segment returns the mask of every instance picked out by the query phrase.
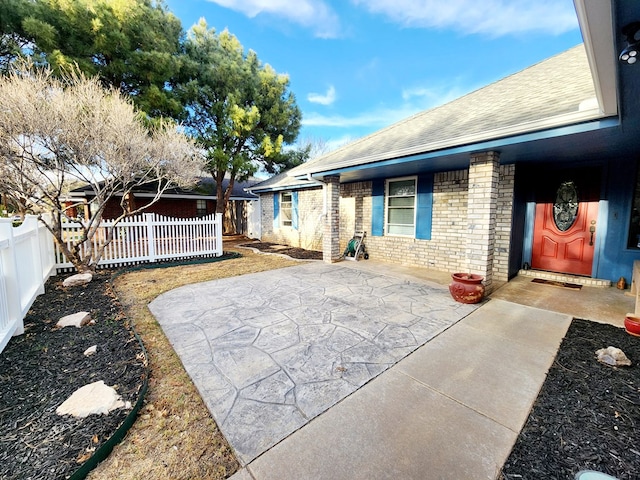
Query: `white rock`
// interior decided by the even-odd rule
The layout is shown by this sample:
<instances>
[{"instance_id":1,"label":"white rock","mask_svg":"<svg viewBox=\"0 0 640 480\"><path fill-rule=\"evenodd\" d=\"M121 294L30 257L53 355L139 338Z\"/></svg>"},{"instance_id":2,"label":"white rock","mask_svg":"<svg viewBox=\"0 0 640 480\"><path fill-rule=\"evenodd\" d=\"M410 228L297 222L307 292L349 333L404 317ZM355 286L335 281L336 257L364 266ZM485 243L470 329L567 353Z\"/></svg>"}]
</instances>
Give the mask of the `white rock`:
<instances>
[{"instance_id":1,"label":"white rock","mask_svg":"<svg viewBox=\"0 0 640 480\"><path fill-rule=\"evenodd\" d=\"M81 274L76 274L69 277L63 281L63 287L70 287L83 285L91 282L92 278L92 273L83 273Z\"/></svg>"},{"instance_id":2,"label":"white rock","mask_svg":"<svg viewBox=\"0 0 640 480\"><path fill-rule=\"evenodd\" d=\"M89 356L94 355L97 351L97 345L93 345L84 351L84 354L85 356Z\"/></svg>"},{"instance_id":3,"label":"white rock","mask_svg":"<svg viewBox=\"0 0 640 480\"><path fill-rule=\"evenodd\" d=\"M107 414L111 411L126 406L120 397L112 387L105 385L104 381L98 381L91 384L86 385L77 390L64 402L55 410L58 415L71 415L75 417L84 418L92 414Z\"/></svg>"},{"instance_id":4,"label":"white rock","mask_svg":"<svg viewBox=\"0 0 640 480\"><path fill-rule=\"evenodd\" d=\"M608 365L617 366L630 366L631 362L624 353L621 349L611 346L606 348L600 349L595 352L598 360L599 361Z\"/></svg>"},{"instance_id":5,"label":"white rock","mask_svg":"<svg viewBox=\"0 0 640 480\"><path fill-rule=\"evenodd\" d=\"M56 325L57 327L62 328L69 326L74 326L79 328L90 323L92 320L89 312L83 312L78 312L74 314L68 315L61 318Z\"/></svg>"}]
</instances>

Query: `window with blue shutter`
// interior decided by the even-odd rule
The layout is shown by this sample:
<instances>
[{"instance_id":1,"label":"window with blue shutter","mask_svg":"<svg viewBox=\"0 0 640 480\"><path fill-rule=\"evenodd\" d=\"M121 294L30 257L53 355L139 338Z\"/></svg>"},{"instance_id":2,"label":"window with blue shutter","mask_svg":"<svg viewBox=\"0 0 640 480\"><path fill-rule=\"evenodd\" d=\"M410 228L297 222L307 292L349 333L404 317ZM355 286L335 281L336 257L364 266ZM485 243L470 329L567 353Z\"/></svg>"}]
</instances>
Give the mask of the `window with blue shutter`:
<instances>
[{"instance_id":1,"label":"window with blue shutter","mask_svg":"<svg viewBox=\"0 0 640 480\"><path fill-rule=\"evenodd\" d=\"M293 229L298 230L298 192L294 190L291 194L291 225Z\"/></svg>"},{"instance_id":2,"label":"window with blue shutter","mask_svg":"<svg viewBox=\"0 0 640 480\"><path fill-rule=\"evenodd\" d=\"M433 205L433 190L434 178L433 174L423 174L418 177L416 208L416 239L427 240L431 240Z\"/></svg>"},{"instance_id":3,"label":"window with blue shutter","mask_svg":"<svg viewBox=\"0 0 640 480\"><path fill-rule=\"evenodd\" d=\"M385 200L384 196L385 192L385 183L384 179L377 179L372 181L372 206L371 235L374 236L384 236L384 216Z\"/></svg>"},{"instance_id":4,"label":"window with blue shutter","mask_svg":"<svg viewBox=\"0 0 640 480\"><path fill-rule=\"evenodd\" d=\"M279 229L279 224L280 218L279 220L280 209L279 207L280 193L274 193L273 196L273 211L274 209L273 218L273 229L275 230Z\"/></svg>"}]
</instances>

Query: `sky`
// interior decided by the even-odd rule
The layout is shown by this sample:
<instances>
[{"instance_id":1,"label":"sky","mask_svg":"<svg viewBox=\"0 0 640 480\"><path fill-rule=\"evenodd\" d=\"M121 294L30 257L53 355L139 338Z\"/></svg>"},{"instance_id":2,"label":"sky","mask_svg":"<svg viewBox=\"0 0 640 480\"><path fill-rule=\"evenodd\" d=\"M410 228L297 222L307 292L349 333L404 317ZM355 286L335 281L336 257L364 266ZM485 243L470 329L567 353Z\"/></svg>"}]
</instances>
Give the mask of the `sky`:
<instances>
[{"instance_id":1,"label":"sky","mask_svg":"<svg viewBox=\"0 0 640 480\"><path fill-rule=\"evenodd\" d=\"M270 64L278 73L289 74L290 87L303 114L299 142L311 141L327 149L333 149L374 132L416 113L438 106L498 80L579 44L582 40L572 0L223 0L165 0L169 10L180 18L186 31L202 17L218 32L227 29L238 38L246 50L254 50L262 62Z\"/></svg>"}]
</instances>

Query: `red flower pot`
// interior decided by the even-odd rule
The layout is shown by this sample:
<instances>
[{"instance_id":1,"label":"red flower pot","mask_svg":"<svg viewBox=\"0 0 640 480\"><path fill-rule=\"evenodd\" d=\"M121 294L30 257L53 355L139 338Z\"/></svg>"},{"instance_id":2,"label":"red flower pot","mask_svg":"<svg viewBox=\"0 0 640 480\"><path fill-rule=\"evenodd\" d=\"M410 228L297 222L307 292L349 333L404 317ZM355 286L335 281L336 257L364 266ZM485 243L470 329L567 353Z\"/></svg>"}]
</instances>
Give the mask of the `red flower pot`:
<instances>
[{"instance_id":1,"label":"red flower pot","mask_svg":"<svg viewBox=\"0 0 640 480\"><path fill-rule=\"evenodd\" d=\"M455 300L461 303L472 304L480 302L483 299L485 291L485 287L482 283L484 277L476 274L458 273L451 274L452 282L449 286L449 290L454 300Z\"/></svg>"},{"instance_id":2,"label":"red flower pot","mask_svg":"<svg viewBox=\"0 0 640 480\"><path fill-rule=\"evenodd\" d=\"M632 314L627 314L624 321L624 325L627 332L632 335L636 336L640 336L640 317L636 316Z\"/></svg>"}]
</instances>

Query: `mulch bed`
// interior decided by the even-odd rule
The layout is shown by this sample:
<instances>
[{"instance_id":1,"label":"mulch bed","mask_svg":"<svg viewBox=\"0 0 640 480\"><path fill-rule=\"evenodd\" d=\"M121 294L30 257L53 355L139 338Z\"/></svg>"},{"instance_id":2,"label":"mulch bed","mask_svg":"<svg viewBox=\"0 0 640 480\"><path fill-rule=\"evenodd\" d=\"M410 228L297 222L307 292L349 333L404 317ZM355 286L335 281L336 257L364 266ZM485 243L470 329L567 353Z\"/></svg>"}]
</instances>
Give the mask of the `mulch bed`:
<instances>
[{"instance_id":1,"label":"mulch bed","mask_svg":"<svg viewBox=\"0 0 640 480\"><path fill-rule=\"evenodd\" d=\"M287 255L294 259L307 260L323 260L323 254L321 251L309 250L267 242L257 242L253 243L248 243L239 246L254 248L265 253L274 253Z\"/></svg>"},{"instance_id":2,"label":"mulch bed","mask_svg":"<svg viewBox=\"0 0 640 480\"><path fill-rule=\"evenodd\" d=\"M111 271L95 274L92 283L80 287L62 288L62 281L66 276L52 277L47 284L45 293L37 297L25 320L25 334L13 337L0 355L0 479L61 479L70 477L120 426L130 410L117 408L108 415L91 415L84 419L56 415L56 408L76 390L84 385L100 380L115 388L123 400L135 404L146 373L144 354L122 314L122 309L113 294L109 282ZM54 327L60 317L80 311L88 311L97 323L80 328L70 327L59 329ZM98 353L88 357L84 356L83 351L96 344Z\"/></svg>"},{"instance_id":3,"label":"mulch bed","mask_svg":"<svg viewBox=\"0 0 640 480\"><path fill-rule=\"evenodd\" d=\"M572 479L579 470L593 470L605 473L622 480L639 479L640 472L640 338L627 334L624 329L582 320L574 320L571 325L527 421L502 471L502 479ZM611 367L595 361L595 351L610 346L621 348L632 363L632 367Z\"/></svg>"}]
</instances>

